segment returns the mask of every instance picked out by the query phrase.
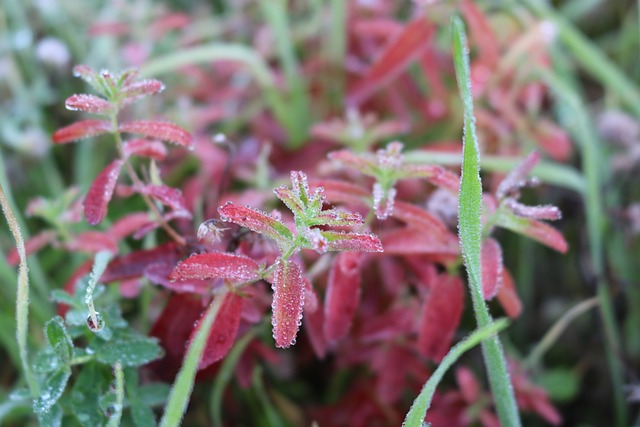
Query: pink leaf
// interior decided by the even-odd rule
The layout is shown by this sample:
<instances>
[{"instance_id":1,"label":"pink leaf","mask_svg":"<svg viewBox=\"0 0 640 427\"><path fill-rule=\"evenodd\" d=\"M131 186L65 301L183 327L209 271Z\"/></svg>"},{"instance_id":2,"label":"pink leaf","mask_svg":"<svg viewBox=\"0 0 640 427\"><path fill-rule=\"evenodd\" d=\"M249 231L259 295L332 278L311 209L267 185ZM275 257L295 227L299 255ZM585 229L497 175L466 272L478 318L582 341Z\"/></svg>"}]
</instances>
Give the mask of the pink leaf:
<instances>
[{"instance_id":1,"label":"pink leaf","mask_svg":"<svg viewBox=\"0 0 640 427\"><path fill-rule=\"evenodd\" d=\"M408 227L390 231L382 235L382 240L384 243L384 253L391 254L412 255L417 254L444 254L455 255L459 254L459 246L456 237L450 233L446 241L441 240L441 236L438 236L434 233L425 232L419 229Z\"/></svg>"},{"instance_id":2,"label":"pink leaf","mask_svg":"<svg viewBox=\"0 0 640 427\"><path fill-rule=\"evenodd\" d=\"M139 134L149 138L171 142L186 147L191 146L192 142L192 137L187 131L180 127L171 123L155 121L132 121L120 125L119 130L120 132L127 133Z\"/></svg>"},{"instance_id":3,"label":"pink leaf","mask_svg":"<svg viewBox=\"0 0 640 427\"><path fill-rule=\"evenodd\" d=\"M273 277L272 288L274 292L272 304L272 315L273 335L277 347L286 348L295 343L297 332L301 323L304 302L305 290L305 285L300 267L294 261L279 259Z\"/></svg>"},{"instance_id":4,"label":"pink leaf","mask_svg":"<svg viewBox=\"0 0 640 427\"><path fill-rule=\"evenodd\" d=\"M126 237L132 234L151 221L149 214L144 212L138 212L136 213L128 214L122 217L118 220L110 227L109 232L111 234L118 239Z\"/></svg>"},{"instance_id":5,"label":"pink leaf","mask_svg":"<svg viewBox=\"0 0 640 427\"><path fill-rule=\"evenodd\" d=\"M211 329L203 354L198 366L199 371L204 369L223 358L230 350L235 340L240 322L240 317L242 310L242 298L234 292L228 292L224 297ZM190 341L195 335L200 325L199 321L191 335Z\"/></svg>"},{"instance_id":6,"label":"pink leaf","mask_svg":"<svg viewBox=\"0 0 640 427\"><path fill-rule=\"evenodd\" d=\"M177 211L189 212L184 198L180 190L163 185L146 185L139 190L140 193L145 194L159 201L163 204Z\"/></svg>"},{"instance_id":7,"label":"pink leaf","mask_svg":"<svg viewBox=\"0 0 640 427\"><path fill-rule=\"evenodd\" d=\"M562 253L566 253L568 249L567 243L562 234L547 224L535 220L517 216L510 212L502 210L497 221L496 225L529 237Z\"/></svg>"},{"instance_id":8,"label":"pink leaf","mask_svg":"<svg viewBox=\"0 0 640 427\"><path fill-rule=\"evenodd\" d=\"M124 163L123 160L115 160L103 169L93 182L90 187L84 201L84 212L88 223L93 226L100 224L106 215L109 201L111 200L120 171Z\"/></svg>"},{"instance_id":9,"label":"pink leaf","mask_svg":"<svg viewBox=\"0 0 640 427\"><path fill-rule=\"evenodd\" d=\"M503 261L502 256L502 250L500 244L495 240L491 238L487 238L482 247L481 255L482 259L482 286L483 296L485 300L490 300L494 298L498 292L500 288L502 280Z\"/></svg>"},{"instance_id":10,"label":"pink leaf","mask_svg":"<svg viewBox=\"0 0 640 427\"><path fill-rule=\"evenodd\" d=\"M432 358L437 362L441 361L448 351L455 332L460 321L464 303L464 293L462 281L459 277L442 274L431 288L424 305L418 338L418 349L424 356Z\"/></svg>"},{"instance_id":11,"label":"pink leaf","mask_svg":"<svg viewBox=\"0 0 640 427\"><path fill-rule=\"evenodd\" d=\"M370 192L367 190L357 185L352 184L348 182L336 180L316 180L311 183L315 186L321 186L324 190L326 197L333 202L354 203L363 206L368 206L367 198L370 197Z\"/></svg>"},{"instance_id":12,"label":"pink leaf","mask_svg":"<svg viewBox=\"0 0 640 427\"><path fill-rule=\"evenodd\" d=\"M168 242L160 245L152 249L139 250L114 258L109 264L101 279L102 283L107 283L132 279L142 277L146 268L151 264L164 263L174 265L179 261L182 256L182 248L173 242Z\"/></svg>"},{"instance_id":13,"label":"pink leaf","mask_svg":"<svg viewBox=\"0 0 640 427\"><path fill-rule=\"evenodd\" d=\"M159 262L148 265L144 270L143 276L151 282L162 286L173 291L180 293L189 293L202 295L206 295L210 294L214 284L221 285L209 279L170 280L170 276L176 265L163 262Z\"/></svg>"},{"instance_id":14,"label":"pink leaf","mask_svg":"<svg viewBox=\"0 0 640 427\"><path fill-rule=\"evenodd\" d=\"M522 311L522 304L517 293L516 288L511 275L506 269L503 269L502 276L502 284L497 295L498 300L508 316L511 318L517 318Z\"/></svg>"},{"instance_id":15,"label":"pink leaf","mask_svg":"<svg viewBox=\"0 0 640 427\"><path fill-rule=\"evenodd\" d=\"M113 235L95 231L87 231L77 235L69 242L65 246L70 251L80 251L94 253L105 250L115 254L118 250L117 242Z\"/></svg>"},{"instance_id":16,"label":"pink leaf","mask_svg":"<svg viewBox=\"0 0 640 427\"><path fill-rule=\"evenodd\" d=\"M308 309L308 305L306 301L304 311L305 321L303 325L304 330L307 337L315 354L319 359L323 359L326 355L327 345L324 335L323 326L324 328L324 311L320 309L312 310Z\"/></svg>"},{"instance_id":17,"label":"pink leaf","mask_svg":"<svg viewBox=\"0 0 640 427\"><path fill-rule=\"evenodd\" d=\"M318 308L319 304L318 297L316 294L312 284L306 277L303 277L305 284L305 312L315 312Z\"/></svg>"},{"instance_id":18,"label":"pink leaf","mask_svg":"<svg viewBox=\"0 0 640 427\"><path fill-rule=\"evenodd\" d=\"M341 150L332 152L327 155L330 160L338 162L347 167L369 176L375 176L377 167L376 162L373 157L369 158L369 156L363 155L358 155L349 150Z\"/></svg>"},{"instance_id":19,"label":"pink leaf","mask_svg":"<svg viewBox=\"0 0 640 427\"><path fill-rule=\"evenodd\" d=\"M418 228L426 232L435 234L440 237L445 241L450 237L451 233L445 224L441 220L430 213L414 205L405 202L397 201L395 204L393 216L410 226Z\"/></svg>"},{"instance_id":20,"label":"pink leaf","mask_svg":"<svg viewBox=\"0 0 640 427\"><path fill-rule=\"evenodd\" d=\"M25 251L27 256L34 253L38 251L55 240L57 233L54 231L44 231L33 236L25 241ZM19 257L17 249L13 248L7 256L6 260L9 265L14 266L19 263Z\"/></svg>"},{"instance_id":21,"label":"pink leaf","mask_svg":"<svg viewBox=\"0 0 640 427\"><path fill-rule=\"evenodd\" d=\"M326 239L326 251L344 251L367 252L383 252L383 247L378 237L374 234L362 233L332 231L320 231L321 235Z\"/></svg>"},{"instance_id":22,"label":"pink leaf","mask_svg":"<svg viewBox=\"0 0 640 427\"><path fill-rule=\"evenodd\" d=\"M411 61L417 57L429 44L430 38L434 31L434 27L423 15L406 25L400 33L390 41L381 54L355 88L347 95L351 103L361 103L381 87L388 83L407 67Z\"/></svg>"},{"instance_id":23,"label":"pink leaf","mask_svg":"<svg viewBox=\"0 0 640 427\"><path fill-rule=\"evenodd\" d=\"M228 201L226 204L218 208L220 219L226 222L232 222L273 239L280 245L285 245L292 241L293 237L291 230L283 223L261 211L248 207L238 205Z\"/></svg>"},{"instance_id":24,"label":"pink leaf","mask_svg":"<svg viewBox=\"0 0 640 427\"><path fill-rule=\"evenodd\" d=\"M516 215L525 218L543 220L559 220L562 216L561 211L555 206L550 205L528 206L520 203L511 198L506 198L504 204Z\"/></svg>"},{"instance_id":25,"label":"pink leaf","mask_svg":"<svg viewBox=\"0 0 640 427\"><path fill-rule=\"evenodd\" d=\"M86 94L76 94L78 95L73 95L66 100L65 105L68 110L77 111L83 111L91 113L102 114L107 115L115 111L115 106L110 102L97 96Z\"/></svg>"},{"instance_id":26,"label":"pink leaf","mask_svg":"<svg viewBox=\"0 0 640 427\"><path fill-rule=\"evenodd\" d=\"M519 164L514 167L500 183L496 192L496 196L498 199L502 199L510 194L509 193L520 188L536 164L539 160L540 156L538 152L533 151L522 160Z\"/></svg>"},{"instance_id":27,"label":"pink leaf","mask_svg":"<svg viewBox=\"0 0 640 427\"><path fill-rule=\"evenodd\" d=\"M251 281L259 279L258 272L259 266L255 261L243 255L223 252L206 253L193 255L177 265L169 277L172 280L199 279L220 278L241 281Z\"/></svg>"},{"instance_id":28,"label":"pink leaf","mask_svg":"<svg viewBox=\"0 0 640 427\"><path fill-rule=\"evenodd\" d=\"M458 193L460 185L460 179L457 175L438 165L404 165L400 172L400 177L405 178L422 178L426 179L436 186L443 188L455 194Z\"/></svg>"},{"instance_id":29,"label":"pink leaf","mask_svg":"<svg viewBox=\"0 0 640 427\"><path fill-rule=\"evenodd\" d=\"M311 225L325 225L330 226L353 227L361 226L364 222L360 214L333 208L326 210L320 212L310 224Z\"/></svg>"},{"instance_id":30,"label":"pink leaf","mask_svg":"<svg viewBox=\"0 0 640 427\"><path fill-rule=\"evenodd\" d=\"M324 315L325 313L324 335L327 342L335 342L345 337L350 327L359 303L360 295L360 284L361 280L360 269L362 257L362 253L352 253L346 252L337 255L329 273L325 298Z\"/></svg>"},{"instance_id":31,"label":"pink leaf","mask_svg":"<svg viewBox=\"0 0 640 427\"><path fill-rule=\"evenodd\" d=\"M53 135L53 142L57 144L62 143L66 143L80 139L100 135L106 133L111 132L111 125L108 121L96 120L82 120L57 130Z\"/></svg>"},{"instance_id":32,"label":"pink leaf","mask_svg":"<svg viewBox=\"0 0 640 427\"><path fill-rule=\"evenodd\" d=\"M150 158L157 160L163 160L166 158L168 151L164 144L159 141L152 141L144 139L133 139L125 143L123 147L123 152L126 157L133 155Z\"/></svg>"},{"instance_id":33,"label":"pink leaf","mask_svg":"<svg viewBox=\"0 0 640 427\"><path fill-rule=\"evenodd\" d=\"M124 98L120 105L127 105L143 97L155 94L162 91L166 88L163 83L154 79L147 79L127 84L126 84L120 92L120 95Z\"/></svg>"}]
</instances>

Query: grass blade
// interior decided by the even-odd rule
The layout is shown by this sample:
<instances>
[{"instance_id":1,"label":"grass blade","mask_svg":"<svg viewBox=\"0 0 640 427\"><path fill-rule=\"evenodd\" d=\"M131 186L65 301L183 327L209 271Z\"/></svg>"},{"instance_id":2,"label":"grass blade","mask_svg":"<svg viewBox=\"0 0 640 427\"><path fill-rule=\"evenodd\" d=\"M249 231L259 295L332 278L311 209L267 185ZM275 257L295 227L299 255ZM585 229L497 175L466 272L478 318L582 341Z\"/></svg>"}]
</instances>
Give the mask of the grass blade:
<instances>
[{"instance_id":1,"label":"grass blade","mask_svg":"<svg viewBox=\"0 0 640 427\"><path fill-rule=\"evenodd\" d=\"M480 169L479 147L475 131L475 122L470 77L469 56L465 31L463 22L457 15L452 18L452 34L453 54L456 76L464 109L464 129L462 175L459 199L459 236L465 266L467 271L470 290L477 323L480 328L493 324L493 322L483 298L482 289L481 256L482 234L481 212L482 200L482 186L479 173ZM497 336L482 343L485 364L498 415L503 426L520 426L521 423L502 348L499 338Z\"/></svg>"},{"instance_id":2,"label":"grass blade","mask_svg":"<svg viewBox=\"0 0 640 427\"><path fill-rule=\"evenodd\" d=\"M421 427L424 419L429 408L436 388L449 368L467 351L498 333L507 327L509 323L507 319L500 319L488 325L478 329L466 338L451 348L438 367L428 380L424 385L420 393L413 403L407 415L403 424L404 427Z\"/></svg>"}]
</instances>

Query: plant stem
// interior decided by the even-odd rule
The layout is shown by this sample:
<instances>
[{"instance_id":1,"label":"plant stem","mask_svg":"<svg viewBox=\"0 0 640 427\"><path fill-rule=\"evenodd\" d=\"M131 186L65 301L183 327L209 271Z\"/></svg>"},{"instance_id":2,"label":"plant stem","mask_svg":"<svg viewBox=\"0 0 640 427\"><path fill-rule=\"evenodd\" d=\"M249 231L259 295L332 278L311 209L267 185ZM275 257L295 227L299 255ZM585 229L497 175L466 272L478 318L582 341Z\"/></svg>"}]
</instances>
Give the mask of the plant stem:
<instances>
[{"instance_id":1,"label":"plant stem","mask_svg":"<svg viewBox=\"0 0 640 427\"><path fill-rule=\"evenodd\" d=\"M117 149L122 160L124 161L127 172L134 186L142 190L144 184L140 179L135 171L128 158L124 155L122 138L118 129L117 112L111 118L112 127ZM160 225L172 239L182 246L186 245L186 240L175 231L165 220L155 203L145 193L140 193L145 203L154 215Z\"/></svg>"},{"instance_id":2,"label":"plant stem","mask_svg":"<svg viewBox=\"0 0 640 427\"><path fill-rule=\"evenodd\" d=\"M114 366L115 386L116 402L114 406L115 412L111 416L107 425L107 427L119 427L122 415L124 402L124 377L122 365L118 361Z\"/></svg>"},{"instance_id":3,"label":"plant stem","mask_svg":"<svg viewBox=\"0 0 640 427\"><path fill-rule=\"evenodd\" d=\"M222 290L213 300L199 324L196 332L188 347L183 364L177 376L168 399L164 414L159 427L175 427L179 425L183 417L189 402L197 371L198 365L202 357L207 340L222 303L228 291L224 286Z\"/></svg>"},{"instance_id":4,"label":"plant stem","mask_svg":"<svg viewBox=\"0 0 640 427\"><path fill-rule=\"evenodd\" d=\"M18 223L6 197L2 187L0 184L0 203L3 212L15 241L20 260L18 274L18 281L16 303L16 334L23 371L31 394L35 399L39 394L39 387L31 370L28 355L27 341L28 327L29 295L29 286L28 269L24 241Z\"/></svg>"},{"instance_id":5,"label":"plant stem","mask_svg":"<svg viewBox=\"0 0 640 427\"><path fill-rule=\"evenodd\" d=\"M492 326L493 322L483 298L482 291L481 255L482 233L481 213L482 201L482 186L480 176L480 165L479 146L475 131L475 121L473 110L469 65L469 56L465 31L463 21L455 15L452 20L453 55L457 81L464 108L464 129L462 175L459 199L459 233L462 252L467 272L475 316L479 328ZM502 426L520 426L521 423L501 343L498 335L482 343L484 359L499 418Z\"/></svg>"}]
</instances>

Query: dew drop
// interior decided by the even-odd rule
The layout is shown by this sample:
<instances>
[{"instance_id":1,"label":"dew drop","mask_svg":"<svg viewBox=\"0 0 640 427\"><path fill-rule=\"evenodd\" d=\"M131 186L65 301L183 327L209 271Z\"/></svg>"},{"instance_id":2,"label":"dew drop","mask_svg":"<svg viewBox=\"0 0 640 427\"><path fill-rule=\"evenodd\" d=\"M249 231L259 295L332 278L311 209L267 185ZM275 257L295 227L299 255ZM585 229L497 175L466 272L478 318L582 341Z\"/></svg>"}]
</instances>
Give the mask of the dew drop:
<instances>
[{"instance_id":1,"label":"dew drop","mask_svg":"<svg viewBox=\"0 0 640 427\"><path fill-rule=\"evenodd\" d=\"M87 318L87 322L86 320L87 325L92 332L99 332L103 330L105 326L105 322L103 318L99 312L95 312L96 322L94 322L93 318L90 314Z\"/></svg>"}]
</instances>

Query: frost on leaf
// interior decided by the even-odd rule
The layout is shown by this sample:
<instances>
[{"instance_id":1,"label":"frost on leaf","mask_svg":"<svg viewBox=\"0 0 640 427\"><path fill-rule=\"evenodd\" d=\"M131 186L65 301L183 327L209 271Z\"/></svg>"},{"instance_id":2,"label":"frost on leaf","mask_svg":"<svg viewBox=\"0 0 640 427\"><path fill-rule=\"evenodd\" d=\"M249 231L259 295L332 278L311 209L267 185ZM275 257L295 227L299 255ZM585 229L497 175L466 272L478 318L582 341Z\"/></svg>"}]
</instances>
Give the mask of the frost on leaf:
<instances>
[{"instance_id":1,"label":"frost on leaf","mask_svg":"<svg viewBox=\"0 0 640 427\"><path fill-rule=\"evenodd\" d=\"M180 127L171 123L155 121L148 121L135 121L123 123L119 126L119 131L125 133L139 134L149 138L162 140L187 147L191 145L192 141L192 137L187 131Z\"/></svg>"},{"instance_id":2,"label":"frost on leaf","mask_svg":"<svg viewBox=\"0 0 640 427\"><path fill-rule=\"evenodd\" d=\"M321 231L322 236L326 239L326 251L345 251L368 252L383 252L382 244L377 236L373 234L363 233L344 232L334 231Z\"/></svg>"},{"instance_id":3,"label":"frost on leaf","mask_svg":"<svg viewBox=\"0 0 640 427\"><path fill-rule=\"evenodd\" d=\"M501 210L496 225L526 236L531 238L562 253L566 253L568 246L566 241L561 233L547 224L531 219L518 216L509 211Z\"/></svg>"},{"instance_id":4,"label":"frost on leaf","mask_svg":"<svg viewBox=\"0 0 640 427\"><path fill-rule=\"evenodd\" d=\"M75 111L82 111L92 113L107 115L115 111L115 106L110 102L97 96L88 94L76 94L78 95L73 95L66 100L65 105L68 110Z\"/></svg>"},{"instance_id":5,"label":"frost on leaf","mask_svg":"<svg viewBox=\"0 0 640 427\"><path fill-rule=\"evenodd\" d=\"M219 278L242 281L258 280L258 264L250 258L243 255L221 252L212 252L210 253L196 254L186 259L177 265L169 277L172 280L199 279Z\"/></svg>"},{"instance_id":6,"label":"frost on leaf","mask_svg":"<svg viewBox=\"0 0 640 427\"><path fill-rule=\"evenodd\" d=\"M82 120L57 130L53 135L53 142L57 144L71 142L80 139L99 135L107 133L111 131L111 126L108 121L98 120Z\"/></svg>"},{"instance_id":7,"label":"frost on leaf","mask_svg":"<svg viewBox=\"0 0 640 427\"><path fill-rule=\"evenodd\" d=\"M279 259L273 276L272 287L273 291L272 314L273 335L277 347L286 348L295 343L297 333L301 323L304 302L305 290L305 284L300 267L294 261Z\"/></svg>"},{"instance_id":8,"label":"frost on leaf","mask_svg":"<svg viewBox=\"0 0 640 427\"><path fill-rule=\"evenodd\" d=\"M373 187L373 208L378 219L383 220L388 218L393 213L396 193L397 193L396 189L392 187L388 189L383 188L381 184L376 182Z\"/></svg>"},{"instance_id":9,"label":"frost on leaf","mask_svg":"<svg viewBox=\"0 0 640 427\"><path fill-rule=\"evenodd\" d=\"M502 250L498 242L492 238L488 238L483 244L481 252L482 272L482 289L484 300L490 300L494 298L499 290L501 285L502 279L503 262L502 255Z\"/></svg>"},{"instance_id":10,"label":"frost on leaf","mask_svg":"<svg viewBox=\"0 0 640 427\"><path fill-rule=\"evenodd\" d=\"M449 349L455 332L459 324L463 308L464 298L464 291L462 282L459 277L444 274L439 276L437 280L430 289L423 307L422 317L420 321L418 340L418 349L424 356L429 357L438 362L445 356Z\"/></svg>"},{"instance_id":11,"label":"frost on leaf","mask_svg":"<svg viewBox=\"0 0 640 427\"><path fill-rule=\"evenodd\" d=\"M229 202L218 208L221 221L232 222L253 231L264 235L276 241L281 247L290 243L293 238L293 234L286 225L274 218L256 209Z\"/></svg>"},{"instance_id":12,"label":"frost on leaf","mask_svg":"<svg viewBox=\"0 0 640 427\"><path fill-rule=\"evenodd\" d=\"M123 146L123 152L126 157L129 157L133 155L150 158L157 160L164 160L166 157L168 152L166 147L162 142L143 139L134 139L126 142Z\"/></svg>"},{"instance_id":13,"label":"frost on leaf","mask_svg":"<svg viewBox=\"0 0 640 427\"><path fill-rule=\"evenodd\" d=\"M128 83L128 82L124 85L119 94L123 99L120 103L121 106L126 106L146 96L152 95L162 91L166 88L163 83L154 79L147 79L143 80Z\"/></svg>"},{"instance_id":14,"label":"frost on leaf","mask_svg":"<svg viewBox=\"0 0 640 427\"><path fill-rule=\"evenodd\" d=\"M163 185L146 185L138 190L140 193L145 194L157 200L163 204L171 208L175 211L185 213L187 217L190 217L189 209L187 208L185 200L180 190Z\"/></svg>"},{"instance_id":15,"label":"frost on leaf","mask_svg":"<svg viewBox=\"0 0 640 427\"><path fill-rule=\"evenodd\" d=\"M361 253L346 252L337 255L329 273L325 298L324 315L325 313L324 335L327 342L335 342L345 337L348 332L357 309L360 297L360 287L361 277L360 270L362 255Z\"/></svg>"},{"instance_id":16,"label":"frost on leaf","mask_svg":"<svg viewBox=\"0 0 640 427\"><path fill-rule=\"evenodd\" d=\"M118 253L118 247L115 239L112 235L96 231L87 231L77 235L64 245L70 251L79 251L92 253L96 253L102 251L107 251L113 253Z\"/></svg>"},{"instance_id":17,"label":"frost on leaf","mask_svg":"<svg viewBox=\"0 0 640 427\"><path fill-rule=\"evenodd\" d=\"M104 169L96 178L89 189L84 201L84 212L88 223L93 226L100 224L106 215L109 201L111 200L121 168L124 162L121 160L115 160Z\"/></svg>"},{"instance_id":18,"label":"frost on leaf","mask_svg":"<svg viewBox=\"0 0 640 427\"><path fill-rule=\"evenodd\" d=\"M241 297L233 292L227 292L217 314L206 343L205 348L197 369L201 370L222 359L230 350L235 340L240 322L243 301ZM194 338L200 325L199 321L191 335L191 339Z\"/></svg>"},{"instance_id":19,"label":"frost on leaf","mask_svg":"<svg viewBox=\"0 0 640 427\"><path fill-rule=\"evenodd\" d=\"M523 187L526 183L526 178L533 169L533 168L540 158L539 153L534 151L527 156L512 170L508 174L500 183L496 192L496 196L498 199L502 199Z\"/></svg>"}]
</instances>

